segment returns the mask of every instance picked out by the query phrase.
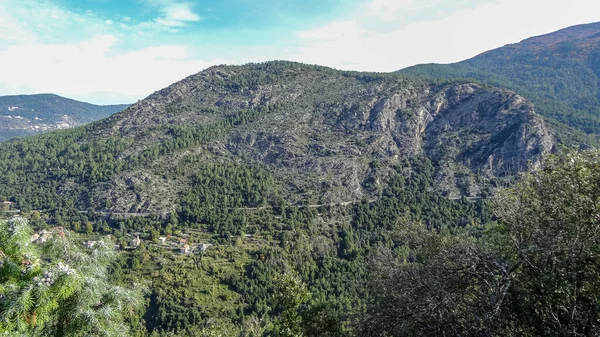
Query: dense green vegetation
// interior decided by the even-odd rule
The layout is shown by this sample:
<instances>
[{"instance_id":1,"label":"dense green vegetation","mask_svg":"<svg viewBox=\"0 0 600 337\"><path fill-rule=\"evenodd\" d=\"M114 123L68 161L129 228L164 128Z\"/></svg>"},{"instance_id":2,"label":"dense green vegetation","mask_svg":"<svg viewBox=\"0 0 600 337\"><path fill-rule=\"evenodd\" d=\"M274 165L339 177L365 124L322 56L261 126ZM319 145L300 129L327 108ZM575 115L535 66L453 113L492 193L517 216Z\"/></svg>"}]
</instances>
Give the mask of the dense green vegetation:
<instances>
[{"instance_id":1,"label":"dense green vegetation","mask_svg":"<svg viewBox=\"0 0 600 337\"><path fill-rule=\"evenodd\" d=\"M394 233L408 221L420 222L433 229L488 222L490 214L482 202L474 203L465 200L451 201L431 191L435 172L430 160L419 158L405 161L391 178L389 185L375 202L363 201L354 205L313 207L288 205L277 197L277 185L266 172L251 167L226 164L210 164L197 171L194 183L184 197L180 214L163 220L136 218L124 220L108 219L108 223L95 215L72 212L57 212L46 221L83 233L112 233L115 241L126 247L128 234L139 232L146 241L138 249L121 253L117 264L113 266L113 276L125 284L144 279L151 281L148 310L142 318L145 326L133 326L136 334L176 332L181 335L219 333L227 335L242 335L249 332L243 327L252 326L254 336L267 335L295 335L299 331L312 336L337 335L352 335L354 318L364 309L368 275L366 261L371 253L383 247L396 248ZM155 243L159 235L181 237L185 232L193 245L211 242L214 246L204 252L197 251L191 255L181 255L170 246L162 246ZM308 290L299 300L282 293L290 284ZM33 222L44 227L44 217ZM92 221L91 232L84 224ZM265 207L259 210L246 207Z\"/></svg>"},{"instance_id":2,"label":"dense green vegetation","mask_svg":"<svg viewBox=\"0 0 600 337\"><path fill-rule=\"evenodd\" d=\"M597 271L599 239L600 151L591 151L584 153L572 153L550 159L542 172L528 175L518 184L502 193L495 201L494 211L499 219L485 227L470 226L462 230L433 233L414 225L405 228L400 236L407 248L399 254L383 249L374 260L372 271L376 276L371 288L372 299L362 329L363 335L392 336L438 336L442 335L467 336L598 336L600 276Z\"/></svg>"},{"instance_id":3,"label":"dense green vegetation","mask_svg":"<svg viewBox=\"0 0 600 337\"><path fill-rule=\"evenodd\" d=\"M0 194L5 197L11 196L24 209L38 209L42 208L55 209L59 207L73 207L78 200L84 184L89 185L102 181L106 181L109 177L125 168L127 162L118 159L117 155L132 143L132 139L111 137L81 144L90 127L83 127L35 137L30 137L17 142L8 142L2 145L3 149L0 153L0 169L3 173L0 177L2 187ZM59 194L59 187L67 181L74 179L77 184L73 186L75 190Z\"/></svg>"},{"instance_id":4,"label":"dense green vegetation","mask_svg":"<svg viewBox=\"0 0 600 337\"><path fill-rule=\"evenodd\" d=\"M266 172L246 166L212 164L199 171L179 215L165 219L151 218L108 219L92 214L62 213L59 223L90 238L107 232L124 247L135 232L144 240L138 248L122 251L110 269L114 282L125 284L147 280L149 287L146 312L128 319L134 335L179 336L354 336L358 335L391 336L417 335L506 336L566 335L596 331L598 275L595 270L597 250L598 202L600 175L598 151L571 153L550 160L543 171L525 177L522 182L493 199L494 218L487 202L451 201L430 190L435 170L426 158L407 160L399 167L377 200L348 205L309 207L269 203L270 198L277 200L276 184ZM192 246L208 243L213 245L204 251L198 248L190 254L179 254L177 245L157 243L161 234L173 243L184 236ZM43 228L57 219L33 216L32 223ZM87 220L97 224L88 229L80 223Z\"/></svg>"}]
</instances>

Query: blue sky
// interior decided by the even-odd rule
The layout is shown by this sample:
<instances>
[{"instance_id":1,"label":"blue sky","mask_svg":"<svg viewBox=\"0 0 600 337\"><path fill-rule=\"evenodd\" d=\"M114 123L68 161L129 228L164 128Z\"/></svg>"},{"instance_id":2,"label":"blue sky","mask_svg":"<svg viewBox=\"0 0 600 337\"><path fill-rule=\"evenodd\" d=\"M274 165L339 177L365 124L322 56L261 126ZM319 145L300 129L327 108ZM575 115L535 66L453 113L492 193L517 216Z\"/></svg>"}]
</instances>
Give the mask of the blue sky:
<instances>
[{"instance_id":1,"label":"blue sky","mask_svg":"<svg viewBox=\"0 0 600 337\"><path fill-rule=\"evenodd\" d=\"M276 59L286 59L352 70L393 71L413 64L432 62L449 63L471 57L486 50L575 24L600 21L600 8L596 0L380 0L222 0L215 1L166 0L0 0L0 95L26 93L52 92L60 95L101 104L132 102L187 76L215 64L238 64Z\"/></svg>"}]
</instances>

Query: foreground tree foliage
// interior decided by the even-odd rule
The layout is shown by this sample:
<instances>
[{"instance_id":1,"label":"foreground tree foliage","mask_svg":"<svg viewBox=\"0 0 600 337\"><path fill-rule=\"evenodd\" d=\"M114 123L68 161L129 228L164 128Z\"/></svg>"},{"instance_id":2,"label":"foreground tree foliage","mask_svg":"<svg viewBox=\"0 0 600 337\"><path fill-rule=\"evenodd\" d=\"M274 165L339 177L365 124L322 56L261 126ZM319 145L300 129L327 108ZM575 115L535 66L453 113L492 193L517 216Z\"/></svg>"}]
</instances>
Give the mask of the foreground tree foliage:
<instances>
[{"instance_id":1,"label":"foreground tree foliage","mask_svg":"<svg viewBox=\"0 0 600 337\"><path fill-rule=\"evenodd\" d=\"M59 229L54 231L51 239L41 246L31 243L32 230L26 220L18 219L9 221L0 221L0 335L13 336L126 336L128 330L127 317L135 317L136 312L143 307L141 288L132 290L111 284L107 272L107 266L115 259L115 253L110 242L100 241L91 249L86 249L68 232Z\"/></svg>"},{"instance_id":2,"label":"foreground tree foliage","mask_svg":"<svg viewBox=\"0 0 600 337\"><path fill-rule=\"evenodd\" d=\"M497 222L486 227L468 227L458 230L447 229L436 234L416 224L396 234L399 242L405 242L401 249L381 249L372 263L374 279L371 285L372 302L361 324L362 335L381 336L600 336L600 269L600 151L588 151L580 153L572 152L549 159L542 171L527 175L512 188L505 191L497 198L495 207Z\"/></svg>"}]
</instances>

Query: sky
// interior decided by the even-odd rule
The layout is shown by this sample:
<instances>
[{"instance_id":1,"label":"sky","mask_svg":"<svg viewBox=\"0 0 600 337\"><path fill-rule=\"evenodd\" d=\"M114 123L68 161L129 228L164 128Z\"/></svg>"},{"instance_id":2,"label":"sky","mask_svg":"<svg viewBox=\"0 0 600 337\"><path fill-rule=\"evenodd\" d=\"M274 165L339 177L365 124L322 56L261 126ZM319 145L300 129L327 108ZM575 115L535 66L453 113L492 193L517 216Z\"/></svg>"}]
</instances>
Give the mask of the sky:
<instances>
[{"instance_id":1,"label":"sky","mask_svg":"<svg viewBox=\"0 0 600 337\"><path fill-rule=\"evenodd\" d=\"M51 93L97 104L132 103L185 77L217 64L240 64L273 60L290 60L348 70L387 72L422 63L449 63L461 61L485 51L573 25L600 21L600 1L594 0L246 0L0 0L0 95L43 93Z\"/></svg>"}]
</instances>

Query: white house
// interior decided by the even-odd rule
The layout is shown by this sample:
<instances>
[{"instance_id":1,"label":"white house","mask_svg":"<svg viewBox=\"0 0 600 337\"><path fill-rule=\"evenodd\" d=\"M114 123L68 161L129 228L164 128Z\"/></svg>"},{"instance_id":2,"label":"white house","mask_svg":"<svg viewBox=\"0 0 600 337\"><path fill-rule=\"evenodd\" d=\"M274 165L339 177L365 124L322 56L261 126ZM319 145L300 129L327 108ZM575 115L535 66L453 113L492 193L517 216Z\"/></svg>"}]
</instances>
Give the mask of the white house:
<instances>
[{"instance_id":1,"label":"white house","mask_svg":"<svg viewBox=\"0 0 600 337\"><path fill-rule=\"evenodd\" d=\"M198 245L200 246L198 247L201 252L205 252L208 248L212 246L213 245L209 243L205 243L205 244Z\"/></svg>"},{"instance_id":2,"label":"white house","mask_svg":"<svg viewBox=\"0 0 600 337\"><path fill-rule=\"evenodd\" d=\"M38 238L39 240L40 235L36 233L34 233L30 238L30 242L37 242Z\"/></svg>"},{"instance_id":3,"label":"white house","mask_svg":"<svg viewBox=\"0 0 600 337\"><path fill-rule=\"evenodd\" d=\"M96 242L97 241L93 241L87 240L89 241L84 242L84 247L89 248L93 248L95 246Z\"/></svg>"},{"instance_id":4,"label":"white house","mask_svg":"<svg viewBox=\"0 0 600 337\"><path fill-rule=\"evenodd\" d=\"M48 239L52 237L52 233L51 231L43 230L39 232L34 234L30 237L30 242L37 243L35 244L40 244L45 243Z\"/></svg>"},{"instance_id":5,"label":"white house","mask_svg":"<svg viewBox=\"0 0 600 337\"><path fill-rule=\"evenodd\" d=\"M138 234L136 237L136 238L131 241L131 246L134 248L140 247L139 246L141 242L141 241Z\"/></svg>"}]
</instances>

